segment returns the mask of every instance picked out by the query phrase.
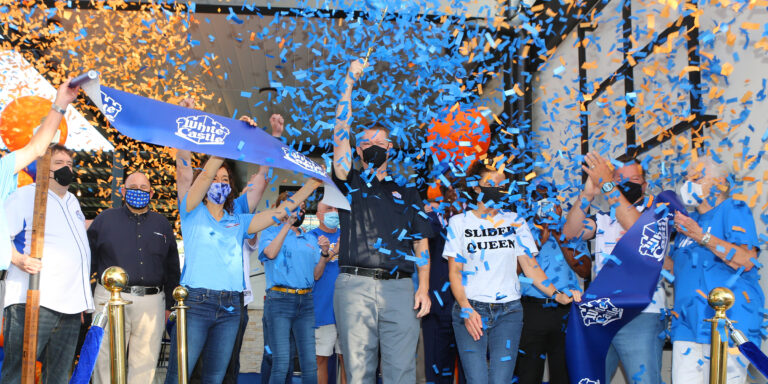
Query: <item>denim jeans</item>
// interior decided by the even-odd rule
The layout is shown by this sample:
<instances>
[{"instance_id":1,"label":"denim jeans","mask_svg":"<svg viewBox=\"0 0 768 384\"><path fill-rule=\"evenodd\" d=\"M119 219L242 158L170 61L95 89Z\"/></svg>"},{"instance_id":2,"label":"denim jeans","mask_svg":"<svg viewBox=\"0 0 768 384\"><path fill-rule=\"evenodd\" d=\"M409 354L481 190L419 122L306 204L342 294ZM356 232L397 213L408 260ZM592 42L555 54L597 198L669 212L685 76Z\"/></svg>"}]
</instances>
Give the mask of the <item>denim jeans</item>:
<instances>
[{"instance_id":1,"label":"denim jeans","mask_svg":"<svg viewBox=\"0 0 768 384\"><path fill-rule=\"evenodd\" d=\"M499 304L485 303L469 300L472 307L483 319L483 334L479 340L475 342L466 329L460 306L456 302L453 309L453 326L462 365L468 383L510 384L513 379L516 361L523 323L523 309L519 300ZM490 356L490 364L487 362Z\"/></svg>"},{"instance_id":2,"label":"denim jeans","mask_svg":"<svg viewBox=\"0 0 768 384\"><path fill-rule=\"evenodd\" d=\"M291 335L294 337L300 364L303 384L315 384L317 380L317 368L315 350L314 323L315 325L313 297L311 293L301 295L267 290L264 308L264 314L268 327L270 347L272 354L272 362L270 384L283 384L291 366Z\"/></svg>"},{"instance_id":3,"label":"denim jeans","mask_svg":"<svg viewBox=\"0 0 768 384\"><path fill-rule=\"evenodd\" d=\"M659 334L664 330L665 322L659 313L642 313L622 327L613 339L606 358L606 380L610 381L616 371L619 359L622 363L627 376L627 382L631 384L661 384L662 351L664 343L664 339L659 338Z\"/></svg>"},{"instance_id":4,"label":"denim jeans","mask_svg":"<svg viewBox=\"0 0 768 384\"><path fill-rule=\"evenodd\" d=\"M272 365L272 353L271 346L268 350L268 347L272 344L269 338L270 333L265 313L262 316L262 325L264 345L263 355L260 368L261 384L269 384L271 375ZM291 384L294 370L294 362L296 354L296 344L293 335L291 335L290 340L291 350L289 360L289 369L285 378L285 384Z\"/></svg>"},{"instance_id":5,"label":"denim jeans","mask_svg":"<svg viewBox=\"0 0 768 384\"><path fill-rule=\"evenodd\" d=\"M66 384L69 380L69 376L76 350L80 328L80 314L64 314L40 306L39 317L37 353L37 360L42 362L42 382L48 384ZM25 309L25 304L14 304L4 309L4 327L3 331L5 340L4 345L5 358L2 364L2 377L0 381L4 384L19 383L21 379L21 373Z\"/></svg>"},{"instance_id":6,"label":"denim jeans","mask_svg":"<svg viewBox=\"0 0 768 384\"><path fill-rule=\"evenodd\" d=\"M187 310L188 376L192 372L200 356L203 365L202 380L203 384L221 384L224 378L228 364L230 359L240 323L240 292L220 291L197 288L188 288L189 293L185 303L189 306ZM172 353L165 382L167 384L176 384L178 380L178 366L176 356ZM176 351L176 333L174 329L171 334L171 351Z\"/></svg>"}]
</instances>

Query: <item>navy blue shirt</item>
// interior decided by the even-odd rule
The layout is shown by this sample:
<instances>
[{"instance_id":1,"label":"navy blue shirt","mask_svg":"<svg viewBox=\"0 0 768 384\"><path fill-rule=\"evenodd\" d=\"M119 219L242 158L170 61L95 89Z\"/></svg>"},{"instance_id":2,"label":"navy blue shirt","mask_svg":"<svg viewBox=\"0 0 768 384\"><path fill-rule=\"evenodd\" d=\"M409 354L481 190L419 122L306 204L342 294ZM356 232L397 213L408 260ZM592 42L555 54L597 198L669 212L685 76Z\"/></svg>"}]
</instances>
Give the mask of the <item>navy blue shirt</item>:
<instances>
[{"instance_id":1,"label":"navy blue shirt","mask_svg":"<svg viewBox=\"0 0 768 384\"><path fill-rule=\"evenodd\" d=\"M137 215L125 207L105 210L94 219L87 232L91 249L92 263L91 271L99 280L105 269L114 266L118 266L124 269L128 275L130 286L156 286L164 288L166 309L170 309L175 302L172 296L173 289L179 285L180 273L180 265L176 239L169 221L159 213L151 211Z\"/></svg>"}]
</instances>

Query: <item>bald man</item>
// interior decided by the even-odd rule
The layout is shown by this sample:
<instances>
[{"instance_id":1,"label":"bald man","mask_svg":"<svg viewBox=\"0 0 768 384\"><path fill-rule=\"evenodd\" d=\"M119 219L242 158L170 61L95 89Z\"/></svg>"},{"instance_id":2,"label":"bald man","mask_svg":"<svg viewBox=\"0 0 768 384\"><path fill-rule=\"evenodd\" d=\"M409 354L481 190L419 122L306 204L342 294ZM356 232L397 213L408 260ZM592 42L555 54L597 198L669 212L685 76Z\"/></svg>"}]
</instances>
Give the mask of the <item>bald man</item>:
<instances>
[{"instance_id":1,"label":"bald man","mask_svg":"<svg viewBox=\"0 0 768 384\"><path fill-rule=\"evenodd\" d=\"M151 183L143 172L134 172L127 176L121 191L125 203L123 207L106 210L97 216L87 231L92 255L92 271L100 277L104 270L112 266L124 268L129 277L128 286L122 296L133 303L125 309L125 329L128 348L128 383L144 384L153 382L165 321L173 304L172 291L179 284L180 266L175 234L169 221L159 213L150 210L149 206L153 193ZM96 384L110 382L109 338L105 335L97 360L93 379ZM99 311L109 299L109 293L99 284L94 291L94 301Z\"/></svg>"}]
</instances>

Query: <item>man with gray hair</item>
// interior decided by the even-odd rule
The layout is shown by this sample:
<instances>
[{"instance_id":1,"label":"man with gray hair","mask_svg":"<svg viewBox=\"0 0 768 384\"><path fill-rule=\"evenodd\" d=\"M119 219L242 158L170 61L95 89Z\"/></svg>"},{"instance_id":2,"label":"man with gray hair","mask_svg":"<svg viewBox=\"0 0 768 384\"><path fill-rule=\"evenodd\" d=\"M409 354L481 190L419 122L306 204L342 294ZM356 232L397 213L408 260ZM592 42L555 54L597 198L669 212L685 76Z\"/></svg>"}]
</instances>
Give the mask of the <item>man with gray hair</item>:
<instances>
[{"instance_id":1,"label":"man with gray hair","mask_svg":"<svg viewBox=\"0 0 768 384\"><path fill-rule=\"evenodd\" d=\"M727 287L735 293L735 303L728 312L728 316L750 341L759 347L762 340L762 310L765 299L760 284L758 256L759 246L754 217L747 203L730 197L731 180L724 166L711 155L692 161L686 172L685 181L679 190L683 203L695 210L687 216L677 212L674 221L678 235L670 254L674 263L675 287L674 310L679 316L672 318L671 333L673 345L672 378L673 383L705 384L709 382L709 364L698 363L709 359L711 334L711 324L703 320L712 317L713 312L700 294L707 294L716 287ZM728 384L745 383L748 376L748 361L738 353L728 353L727 380Z\"/></svg>"},{"instance_id":2,"label":"man with gray hair","mask_svg":"<svg viewBox=\"0 0 768 384\"><path fill-rule=\"evenodd\" d=\"M104 270L112 266L119 266L127 272L129 278L128 285L123 293L125 299L132 302L125 310L125 330L128 349L128 383L140 384L153 382L166 319L174 302L172 295L173 289L179 284L180 266L175 234L169 221L159 213L150 210L149 204L154 192L146 173L134 172L125 177L121 192L125 203L123 207L106 210L97 216L87 231L92 255L92 270L99 278ZM96 384L110 382L109 338L105 334L97 360L93 379ZM94 299L99 310L105 305L109 298L109 292L99 283L94 291Z\"/></svg>"}]
</instances>

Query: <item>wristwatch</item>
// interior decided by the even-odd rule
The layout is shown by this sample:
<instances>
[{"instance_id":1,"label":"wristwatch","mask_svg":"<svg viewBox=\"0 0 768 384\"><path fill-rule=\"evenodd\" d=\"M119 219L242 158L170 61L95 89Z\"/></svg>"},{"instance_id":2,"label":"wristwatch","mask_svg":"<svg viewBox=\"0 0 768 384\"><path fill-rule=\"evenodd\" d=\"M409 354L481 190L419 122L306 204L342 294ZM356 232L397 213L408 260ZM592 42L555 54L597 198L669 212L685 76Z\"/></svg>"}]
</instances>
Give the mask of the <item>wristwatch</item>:
<instances>
[{"instance_id":1,"label":"wristwatch","mask_svg":"<svg viewBox=\"0 0 768 384\"><path fill-rule=\"evenodd\" d=\"M321 256L325 258L327 258L331 255L328 253L327 253L321 251Z\"/></svg>"},{"instance_id":2,"label":"wristwatch","mask_svg":"<svg viewBox=\"0 0 768 384\"><path fill-rule=\"evenodd\" d=\"M601 191L604 193L609 193L614 190L614 189L616 185L614 182L610 181L605 183L601 186Z\"/></svg>"},{"instance_id":3,"label":"wristwatch","mask_svg":"<svg viewBox=\"0 0 768 384\"><path fill-rule=\"evenodd\" d=\"M66 107L64 108L62 108L54 103L52 103L51 109L54 111L63 115L66 113Z\"/></svg>"},{"instance_id":4,"label":"wristwatch","mask_svg":"<svg viewBox=\"0 0 768 384\"><path fill-rule=\"evenodd\" d=\"M558 294L563 294L563 292L558 289L555 289L551 297L555 298Z\"/></svg>"},{"instance_id":5,"label":"wristwatch","mask_svg":"<svg viewBox=\"0 0 768 384\"><path fill-rule=\"evenodd\" d=\"M710 242L711 238L711 234L708 232L704 234L700 242L699 243L700 245L705 246Z\"/></svg>"}]
</instances>

